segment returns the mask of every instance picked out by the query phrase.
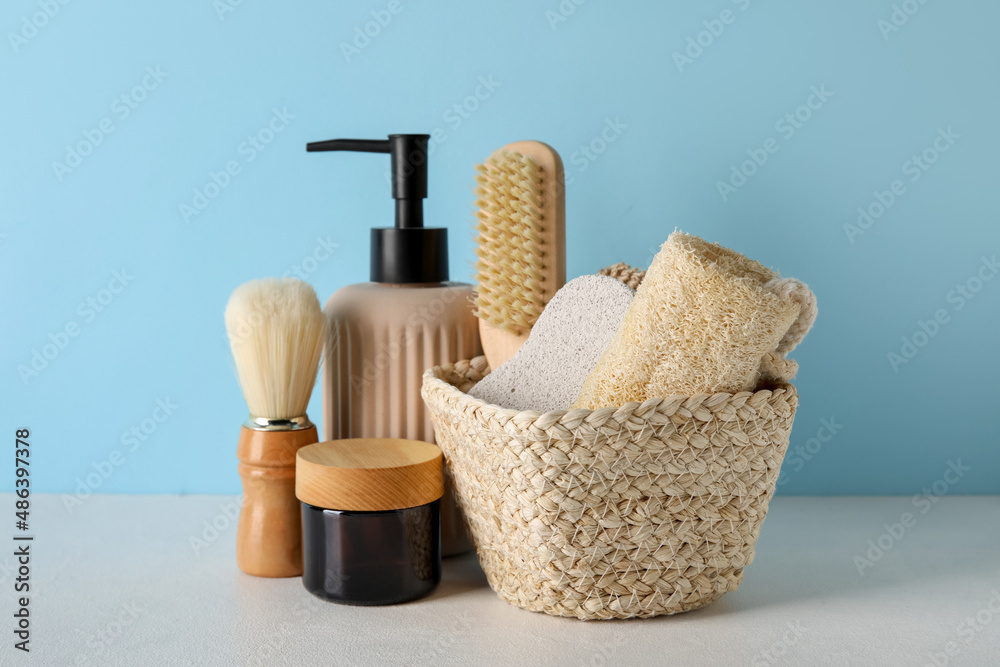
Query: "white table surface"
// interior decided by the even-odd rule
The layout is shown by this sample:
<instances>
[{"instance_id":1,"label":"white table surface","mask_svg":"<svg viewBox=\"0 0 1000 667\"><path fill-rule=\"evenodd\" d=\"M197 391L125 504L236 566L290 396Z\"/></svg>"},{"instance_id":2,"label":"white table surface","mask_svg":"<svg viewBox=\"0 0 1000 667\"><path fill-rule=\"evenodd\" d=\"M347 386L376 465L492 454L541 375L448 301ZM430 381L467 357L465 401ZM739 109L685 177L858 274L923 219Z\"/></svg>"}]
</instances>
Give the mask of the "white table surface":
<instances>
[{"instance_id":1,"label":"white table surface","mask_svg":"<svg viewBox=\"0 0 1000 667\"><path fill-rule=\"evenodd\" d=\"M200 665L208 664L663 665L920 665L1000 665L1000 497L945 497L924 512L909 498L775 498L742 587L706 608L680 615L646 620L588 622L550 617L517 609L494 596L472 555L444 560L444 581L430 597L407 605L373 608L349 607L324 602L306 593L299 579L267 580L243 575L234 564L235 525L220 507L235 500L224 496L92 496L69 512L59 495L34 495L32 503L31 654L13 650L13 546L0 548L0 588L2 596L0 663ZM898 537L881 537L891 548L860 575L856 560L907 511L916 521ZM189 541L215 520L223 530L196 552ZM0 493L0 503L13 524L13 495ZM13 525L0 532L0 539L12 546Z\"/></svg>"}]
</instances>

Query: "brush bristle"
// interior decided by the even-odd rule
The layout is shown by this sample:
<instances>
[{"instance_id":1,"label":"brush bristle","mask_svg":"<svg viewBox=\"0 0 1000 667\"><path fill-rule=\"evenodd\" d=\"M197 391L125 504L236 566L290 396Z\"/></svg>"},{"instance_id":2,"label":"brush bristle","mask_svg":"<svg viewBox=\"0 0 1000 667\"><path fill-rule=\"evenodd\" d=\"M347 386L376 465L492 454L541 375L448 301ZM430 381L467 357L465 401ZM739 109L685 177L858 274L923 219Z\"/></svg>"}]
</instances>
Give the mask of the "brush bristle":
<instances>
[{"instance_id":1,"label":"brush bristle","mask_svg":"<svg viewBox=\"0 0 1000 667\"><path fill-rule=\"evenodd\" d=\"M505 151L476 166L478 186L475 190L477 211L476 266L478 287L476 300L477 316L492 325L519 335L531 329L544 307L542 279L545 257L541 236L545 222L542 218L544 172L538 164L528 156L509 151Z\"/></svg>"},{"instance_id":2,"label":"brush bristle","mask_svg":"<svg viewBox=\"0 0 1000 667\"><path fill-rule=\"evenodd\" d=\"M313 288L303 281L292 278L270 278L246 282L233 292L225 312L225 321L239 381L251 416L270 419L288 419L304 416L315 381L328 329L328 323Z\"/></svg>"}]
</instances>

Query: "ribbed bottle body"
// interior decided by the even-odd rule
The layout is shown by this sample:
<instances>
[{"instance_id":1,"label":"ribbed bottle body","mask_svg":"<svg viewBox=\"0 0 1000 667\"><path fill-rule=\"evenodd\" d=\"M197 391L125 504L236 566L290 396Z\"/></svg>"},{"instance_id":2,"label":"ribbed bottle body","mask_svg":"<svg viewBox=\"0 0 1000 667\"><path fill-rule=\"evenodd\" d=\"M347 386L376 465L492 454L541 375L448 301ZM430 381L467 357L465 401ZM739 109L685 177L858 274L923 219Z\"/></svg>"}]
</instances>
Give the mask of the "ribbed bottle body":
<instances>
[{"instance_id":1,"label":"ribbed bottle body","mask_svg":"<svg viewBox=\"0 0 1000 667\"><path fill-rule=\"evenodd\" d=\"M325 310L332 323L322 371L323 413L323 440L389 437L435 442L432 425L420 394L423 371L433 366L481 355L477 319L473 312L472 285L451 282L429 285L400 285L373 283L350 285L339 290L329 299ZM468 551L469 543L448 489L442 507L442 549L444 556Z\"/></svg>"}]
</instances>

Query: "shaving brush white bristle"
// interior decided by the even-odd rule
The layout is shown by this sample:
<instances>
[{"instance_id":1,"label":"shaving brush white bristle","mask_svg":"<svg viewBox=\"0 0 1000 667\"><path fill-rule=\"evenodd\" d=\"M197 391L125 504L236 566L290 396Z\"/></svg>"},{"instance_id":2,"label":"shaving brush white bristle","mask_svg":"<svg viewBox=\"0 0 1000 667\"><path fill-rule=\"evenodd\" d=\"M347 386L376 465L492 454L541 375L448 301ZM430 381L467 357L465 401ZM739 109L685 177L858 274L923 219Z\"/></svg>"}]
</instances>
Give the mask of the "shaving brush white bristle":
<instances>
[{"instance_id":1,"label":"shaving brush white bristle","mask_svg":"<svg viewBox=\"0 0 1000 667\"><path fill-rule=\"evenodd\" d=\"M328 330L328 322L314 290L309 284L295 278L268 278L245 283L234 291L225 310L225 321L239 381L251 416L270 419L288 419L305 416Z\"/></svg>"},{"instance_id":2,"label":"shaving brush white bristle","mask_svg":"<svg viewBox=\"0 0 1000 667\"><path fill-rule=\"evenodd\" d=\"M546 304L542 287L544 263L541 234L542 224L543 171L531 157L510 151L505 151L476 166L477 225L476 252L479 259L476 264L478 286L476 300L477 316L492 325L516 334L522 334L531 329Z\"/></svg>"}]
</instances>

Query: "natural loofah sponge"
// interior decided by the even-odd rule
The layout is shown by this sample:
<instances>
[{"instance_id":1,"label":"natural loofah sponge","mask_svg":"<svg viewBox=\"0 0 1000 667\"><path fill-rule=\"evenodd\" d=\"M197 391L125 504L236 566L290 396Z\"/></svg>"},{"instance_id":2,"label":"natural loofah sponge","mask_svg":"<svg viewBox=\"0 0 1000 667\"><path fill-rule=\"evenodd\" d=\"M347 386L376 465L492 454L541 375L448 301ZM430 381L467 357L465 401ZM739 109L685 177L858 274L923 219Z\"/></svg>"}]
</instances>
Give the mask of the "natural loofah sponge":
<instances>
[{"instance_id":1,"label":"natural loofah sponge","mask_svg":"<svg viewBox=\"0 0 1000 667\"><path fill-rule=\"evenodd\" d=\"M587 275L572 280L556 292L533 327L527 340L512 358L484 378L469 391L469 395L495 405L514 410L534 410L541 412L566 409L579 394L585 379L619 329L635 294L633 290L618 280L607 276Z\"/></svg>"},{"instance_id":2,"label":"natural loofah sponge","mask_svg":"<svg viewBox=\"0 0 1000 667\"><path fill-rule=\"evenodd\" d=\"M783 283L775 283L781 295L772 290L769 284L778 274L734 251L681 232L674 232L656 255L617 334L586 381L573 407L593 409L656 397L753 390L758 383L764 356L777 350L780 342L798 317L808 288L795 281L802 289ZM776 373L795 372L791 366L783 363ZM791 291L799 295L798 300L790 297Z\"/></svg>"}]
</instances>

